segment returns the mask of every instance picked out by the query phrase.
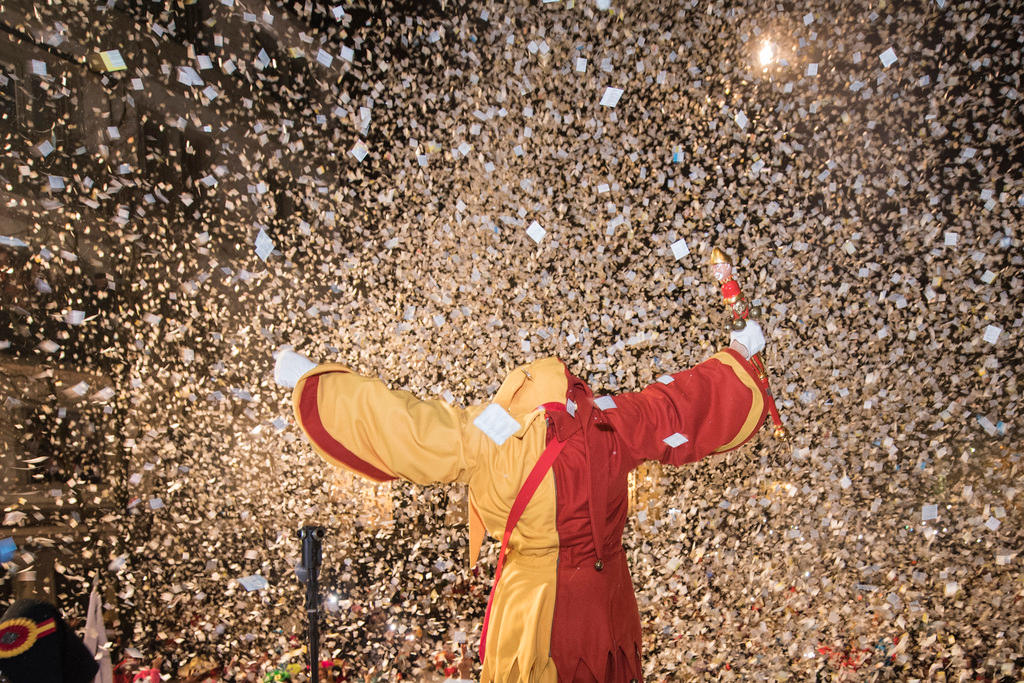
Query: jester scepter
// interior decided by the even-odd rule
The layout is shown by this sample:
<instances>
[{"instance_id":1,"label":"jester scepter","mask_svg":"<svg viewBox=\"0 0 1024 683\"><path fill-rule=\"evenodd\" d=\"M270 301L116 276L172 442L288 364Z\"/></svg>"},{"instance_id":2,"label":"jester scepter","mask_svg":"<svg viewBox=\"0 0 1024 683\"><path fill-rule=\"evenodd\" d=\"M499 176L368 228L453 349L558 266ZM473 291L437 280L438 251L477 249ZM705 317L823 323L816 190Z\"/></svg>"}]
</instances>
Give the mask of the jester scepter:
<instances>
[{"instance_id":1,"label":"jester scepter","mask_svg":"<svg viewBox=\"0 0 1024 683\"><path fill-rule=\"evenodd\" d=\"M733 330L743 330L748 318L759 316L746 299L733 275L733 266L720 249L714 247L709 262L713 276L720 283L723 300L733 314ZM770 388L767 372L760 354L755 352L749 360L756 370L758 379L766 395L768 409L774 425L774 436L779 439L786 439L789 435L782 422Z\"/></svg>"}]
</instances>

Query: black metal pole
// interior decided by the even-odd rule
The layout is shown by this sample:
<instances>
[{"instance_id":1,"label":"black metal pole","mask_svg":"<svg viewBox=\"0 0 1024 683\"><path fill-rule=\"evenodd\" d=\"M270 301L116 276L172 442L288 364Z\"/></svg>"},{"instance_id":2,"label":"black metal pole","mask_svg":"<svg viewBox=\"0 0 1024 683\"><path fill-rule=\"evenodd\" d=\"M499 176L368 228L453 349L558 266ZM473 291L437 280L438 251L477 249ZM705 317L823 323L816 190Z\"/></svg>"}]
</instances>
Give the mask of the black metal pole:
<instances>
[{"instance_id":1,"label":"black metal pole","mask_svg":"<svg viewBox=\"0 0 1024 683\"><path fill-rule=\"evenodd\" d=\"M295 569L299 579L306 584L306 608L308 623L308 648L311 683L319 683L319 609L320 605L318 585L318 575L322 559L322 541L326 532L324 527L306 525L299 530L298 535L302 542L302 563Z\"/></svg>"}]
</instances>

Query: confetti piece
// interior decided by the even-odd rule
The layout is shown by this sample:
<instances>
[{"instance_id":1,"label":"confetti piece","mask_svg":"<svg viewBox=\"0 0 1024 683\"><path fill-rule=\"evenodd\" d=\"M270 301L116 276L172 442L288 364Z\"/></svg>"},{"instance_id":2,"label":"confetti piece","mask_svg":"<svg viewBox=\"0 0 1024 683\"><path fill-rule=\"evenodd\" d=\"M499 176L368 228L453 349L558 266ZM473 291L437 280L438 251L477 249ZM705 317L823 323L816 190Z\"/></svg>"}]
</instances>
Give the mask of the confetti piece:
<instances>
[{"instance_id":1,"label":"confetti piece","mask_svg":"<svg viewBox=\"0 0 1024 683\"><path fill-rule=\"evenodd\" d=\"M1002 332L1002 328L995 325L988 325L985 329L983 337L983 340L991 344L996 344Z\"/></svg>"},{"instance_id":2,"label":"confetti piece","mask_svg":"<svg viewBox=\"0 0 1024 683\"><path fill-rule=\"evenodd\" d=\"M587 58L578 57L575 61L575 71L579 73L585 73L587 70Z\"/></svg>"},{"instance_id":3,"label":"confetti piece","mask_svg":"<svg viewBox=\"0 0 1024 683\"><path fill-rule=\"evenodd\" d=\"M115 394L115 390L111 387L105 387L96 392L90 397L92 401L101 402L105 402L112 398Z\"/></svg>"},{"instance_id":4,"label":"confetti piece","mask_svg":"<svg viewBox=\"0 0 1024 683\"><path fill-rule=\"evenodd\" d=\"M684 435L677 432L662 440L663 442L671 448L675 448L689 441L689 439Z\"/></svg>"},{"instance_id":5,"label":"confetti piece","mask_svg":"<svg viewBox=\"0 0 1024 683\"><path fill-rule=\"evenodd\" d=\"M680 239L672 243L671 248L674 258L678 260L690 254L690 251L686 242L685 239Z\"/></svg>"},{"instance_id":6,"label":"confetti piece","mask_svg":"<svg viewBox=\"0 0 1024 683\"><path fill-rule=\"evenodd\" d=\"M260 575L250 575L236 580L248 591L263 590L269 588L269 584L266 578Z\"/></svg>"},{"instance_id":7,"label":"confetti piece","mask_svg":"<svg viewBox=\"0 0 1024 683\"><path fill-rule=\"evenodd\" d=\"M923 522L929 521L937 519L938 508L937 504L926 504L922 506L921 516Z\"/></svg>"},{"instance_id":8,"label":"confetti piece","mask_svg":"<svg viewBox=\"0 0 1024 683\"><path fill-rule=\"evenodd\" d=\"M265 262L274 249L274 242L261 227L254 244L256 253L259 258Z\"/></svg>"},{"instance_id":9,"label":"confetti piece","mask_svg":"<svg viewBox=\"0 0 1024 683\"><path fill-rule=\"evenodd\" d=\"M361 141L357 141L350 151L350 153L358 162L362 162L368 154L368 147Z\"/></svg>"},{"instance_id":10,"label":"confetti piece","mask_svg":"<svg viewBox=\"0 0 1024 683\"><path fill-rule=\"evenodd\" d=\"M67 389L67 393L74 396L84 396L87 392L89 388L89 383L82 381L77 383L71 387Z\"/></svg>"},{"instance_id":11,"label":"confetti piece","mask_svg":"<svg viewBox=\"0 0 1024 683\"><path fill-rule=\"evenodd\" d=\"M609 396L601 396L594 399L594 406L601 410L610 410L617 407L613 397Z\"/></svg>"},{"instance_id":12,"label":"confetti piece","mask_svg":"<svg viewBox=\"0 0 1024 683\"><path fill-rule=\"evenodd\" d=\"M38 347L46 353L53 353L60 349L59 345L51 340L44 340L39 343Z\"/></svg>"},{"instance_id":13,"label":"confetti piece","mask_svg":"<svg viewBox=\"0 0 1024 683\"><path fill-rule=\"evenodd\" d=\"M5 235L0 235L0 245L2 245L14 248L23 248L29 245L21 239Z\"/></svg>"},{"instance_id":14,"label":"confetti piece","mask_svg":"<svg viewBox=\"0 0 1024 683\"><path fill-rule=\"evenodd\" d=\"M618 103L623 93L622 89L611 87L607 87L600 101L600 106L611 107L615 107Z\"/></svg>"},{"instance_id":15,"label":"confetti piece","mask_svg":"<svg viewBox=\"0 0 1024 683\"><path fill-rule=\"evenodd\" d=\"M88 62L91 68L97 71L103 71L111 73L126 70L127 66L119 50L115 49L94 53L88 56Z\"/></svg>"},{"instance_id":16,"label":"confetti piece","mask_svg":"<svg viewBox=\"0 0 1024 683\"><path fill-rule=\"evenodd\" d=\"M749 122L748 118L742 110L741 110L736 113L735 117L735 121L738 126L742 129L746 128Z\"/></svg>"},{"instance_id":17,"label":"confetti piece","mask_svg":"<svg viewBox=\"0 0 1024 683\"><path fill-rule=\"evenodd\" d=\"M533 221L529 226L526 231L528 235L535 243L539 243L543 237L548 233L537 221Z\"/></svg>"},{"instance_id":18,"label":"confetti piece","mask_svg":"<svg viewBox=\"0 0 1024 683\"><path fill-rule=\"evenodd\" d=\"M895 52L891 46L880 55L880 59L882 63L884 68L887 68L897 61L897 57Z\"/></svg>"},{"instance_id":19,"label":"confetti piece","mask_svg":"<svg viewBox=\"0 0 1024 683\"><path fill-rule=\"evenodd\" d=\"M487 406L472 423L485 434L496 444L500 446L521 428L521 424L499 405L492 403Z\"/></svg>"},{"instance_id":20,"label":"confetti piece","mask_svg":"<svg viewBox=\"0 0 1024 683\"><path fill-rule=\"evenodd\" d=\"M177 70L177 81L187 86L203 86L204 82L195 69L189 66L179 66Z\"/></svg>"}]
</instances>

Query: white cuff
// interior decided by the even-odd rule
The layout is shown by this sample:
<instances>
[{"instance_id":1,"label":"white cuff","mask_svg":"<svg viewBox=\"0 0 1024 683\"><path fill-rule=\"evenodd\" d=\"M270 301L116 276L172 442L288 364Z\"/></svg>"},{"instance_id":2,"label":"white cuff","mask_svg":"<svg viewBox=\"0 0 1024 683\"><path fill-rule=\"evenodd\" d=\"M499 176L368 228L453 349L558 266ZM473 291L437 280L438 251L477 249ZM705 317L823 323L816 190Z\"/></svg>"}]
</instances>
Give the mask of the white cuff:
<instances>
[{"instance_id":1,"label":"white cuff","mask_svg":"<svg viewBox=\"0 0 1024 683\"><path fill-rule=\"evenodd\" d=\"M293 388L304 374L317 366L312 361L303 355L286 348L278 353L274 369L274 379L276 383L284 387Z\"/></svg>"},{"instance_id":2,"label":"white cuff","mask_svg":"<svg viewBox=\"0 0 1024 683\"><path fill-rule=\"evenodd\" d=\"M745 327L741 330L731 332L731 339L743 345L747 350L747 359L761 352L765 346L765 339L762 328L755 320L747 320Z\"/></svg>"}]
</instances>

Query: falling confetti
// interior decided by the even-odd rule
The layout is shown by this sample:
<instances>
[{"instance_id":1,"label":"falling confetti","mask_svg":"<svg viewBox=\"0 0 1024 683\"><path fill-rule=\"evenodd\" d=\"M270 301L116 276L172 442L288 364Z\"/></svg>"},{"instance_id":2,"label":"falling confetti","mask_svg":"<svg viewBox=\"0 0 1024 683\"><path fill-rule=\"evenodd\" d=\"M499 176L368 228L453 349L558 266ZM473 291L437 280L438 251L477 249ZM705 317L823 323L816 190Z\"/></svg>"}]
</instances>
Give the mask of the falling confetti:
<instances>
[{"instance_id":1,"label":"falling confetti","mask_svg":"<svg viewBox=\"0 0 1024 683\"><path fill-rule=\"evenodd\" d=\"M221 3L34 4L31 12L8 7L12 59L1 66L4 200L0 224L1 362L6 505L0 548L8 596L32 573L51 573L61 609L84 622L92 578L99 577L117 661L132 655L174 681L190 663L211 660L228 680L255 679L300 662L305 614L294 530L311 519L325 523L323 656L351 677L480 679L476 645L497 549L488 541L476 573L466 567L469 491L462 485L375 484L324 467L295 431L290 394L274 383L274 351L287 348L376 377L416 397L457 407L493 405L500 377L523 361L556 354L596 388L598 409L613 412L621 392L664 390L674 374L727 346L729 323L704 266L715 245L734 255L768 338L764 359L793 442L781 446L766 435L693 466L637 468L624 540L642 615L645 680L1019 679L1024 621L1018 604L1022 535L1020 348L1024 213L1016 4L923 3L687 4L667 11L655 2L370 3ZM489 409L484 425L462 424L489 444L515 438L519 428ZM699 429L653 437L664 451L699 446Z\"/></svg>"}]
</instances>

